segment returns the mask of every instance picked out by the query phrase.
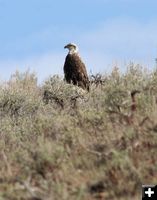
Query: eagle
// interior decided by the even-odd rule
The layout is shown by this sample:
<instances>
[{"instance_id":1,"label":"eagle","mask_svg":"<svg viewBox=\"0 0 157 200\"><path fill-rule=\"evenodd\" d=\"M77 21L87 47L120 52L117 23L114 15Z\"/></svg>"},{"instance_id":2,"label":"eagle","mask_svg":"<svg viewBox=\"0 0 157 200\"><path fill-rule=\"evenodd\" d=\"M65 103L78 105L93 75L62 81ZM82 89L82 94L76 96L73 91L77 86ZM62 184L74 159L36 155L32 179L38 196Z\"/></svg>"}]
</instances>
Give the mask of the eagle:
<instances>
[{"instance_id":1,"label":"eagle","mask_svg":"<svg viewBox=\"0 0 157 200\"><path fill-rule=\"evenodd\" d=\"M64 73L64 77L67 82L67 83L71 83L89 91L89 81L85 65L81 59L78 53L78 49L77 45L73 43L69 43L63 48L67 48L69 51L65 59L64 68L63 67Z\"/></svg>"}]
</instances>

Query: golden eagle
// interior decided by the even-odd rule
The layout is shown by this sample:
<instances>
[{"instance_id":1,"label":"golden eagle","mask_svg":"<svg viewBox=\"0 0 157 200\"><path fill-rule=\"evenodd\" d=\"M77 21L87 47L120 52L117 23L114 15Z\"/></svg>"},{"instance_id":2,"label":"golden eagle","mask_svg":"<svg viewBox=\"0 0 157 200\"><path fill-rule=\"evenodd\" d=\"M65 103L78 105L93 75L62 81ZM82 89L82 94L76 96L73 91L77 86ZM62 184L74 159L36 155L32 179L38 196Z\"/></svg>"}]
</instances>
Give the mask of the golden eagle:
<instances>
[{"instance_id":1,"label":"golden eagle","mask_svg":"<svg viewBox=\"0 0 157 200\"><path fill-rule=\"evenodd\" d=\"M69 51L67 56L66 57L64 65L64 70L65 80L69 83L71 83L89 91L89 81L85 65L82 61L78 53L78 48L75 44L71 43L69 43L63 48L67 48Z\"/></svg>"}]
</instances>

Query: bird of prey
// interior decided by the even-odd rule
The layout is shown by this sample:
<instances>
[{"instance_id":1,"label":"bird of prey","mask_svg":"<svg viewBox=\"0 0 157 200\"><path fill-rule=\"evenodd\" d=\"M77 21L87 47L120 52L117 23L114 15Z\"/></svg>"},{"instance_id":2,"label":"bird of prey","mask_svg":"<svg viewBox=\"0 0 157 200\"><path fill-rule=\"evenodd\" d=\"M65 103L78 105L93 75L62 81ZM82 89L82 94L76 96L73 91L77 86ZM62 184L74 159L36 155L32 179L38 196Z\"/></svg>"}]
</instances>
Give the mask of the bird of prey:
<instances>
[{"instance_id":1,"label":"bird of prey","mask_svg":"<svg viewBox=\"0 0 157 200\"><path fill-rule=\"evenodd\" d=\"M63 48L67 48L69 51L65 59L64 68L64 72L65 80L69 83L71 83L89 91L89 81L85 65L81 59L78 53L78 46L73 43L69 43Z\"/></svg>"}]
</instances>

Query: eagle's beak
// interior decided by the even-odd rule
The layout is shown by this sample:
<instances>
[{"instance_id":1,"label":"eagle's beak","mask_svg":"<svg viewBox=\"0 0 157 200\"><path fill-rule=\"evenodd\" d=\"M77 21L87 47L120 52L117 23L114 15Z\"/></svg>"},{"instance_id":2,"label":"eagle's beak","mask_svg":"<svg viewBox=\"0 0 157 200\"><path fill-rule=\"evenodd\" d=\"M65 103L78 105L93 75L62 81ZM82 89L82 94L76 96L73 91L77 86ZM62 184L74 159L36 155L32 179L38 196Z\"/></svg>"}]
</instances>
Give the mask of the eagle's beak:
<instances>
[{"instance_id":1,"label":"eagle's beak","mask_svg":"<svg viewBox=\"0 0 157 200\"><path fill-rule=\"evenodd\" d=\"M68 45L64 46L64 49L68 47L66 46Z\"/></svg>"}]
</instances>

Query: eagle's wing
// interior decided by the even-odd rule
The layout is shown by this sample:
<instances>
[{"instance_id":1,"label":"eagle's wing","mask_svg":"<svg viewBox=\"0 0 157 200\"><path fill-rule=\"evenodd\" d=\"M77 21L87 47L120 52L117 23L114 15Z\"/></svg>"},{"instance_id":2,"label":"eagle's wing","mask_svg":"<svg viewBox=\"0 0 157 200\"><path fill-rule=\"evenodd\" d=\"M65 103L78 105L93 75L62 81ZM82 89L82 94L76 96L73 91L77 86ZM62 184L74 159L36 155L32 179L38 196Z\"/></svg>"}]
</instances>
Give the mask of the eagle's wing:
<instances>
[{"instance_id":1,"label":"eagle's wing","mask_svg":"<svg viewBox=\"0 0 157 200\"><path fill-rule=\"evenodd\" d=\"M82 61L78 54L68 54L65 61L64 68L65 78L68 82L72 81L73 83L74 84L79 86L85 89L85 88L89 90L89 81L85 65Z\"/></svg>"}]
</instances>

